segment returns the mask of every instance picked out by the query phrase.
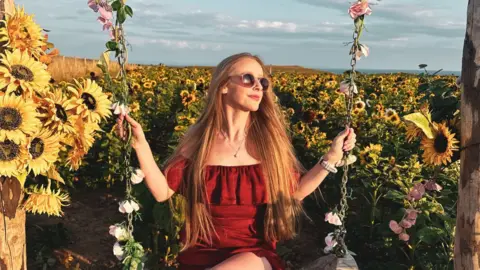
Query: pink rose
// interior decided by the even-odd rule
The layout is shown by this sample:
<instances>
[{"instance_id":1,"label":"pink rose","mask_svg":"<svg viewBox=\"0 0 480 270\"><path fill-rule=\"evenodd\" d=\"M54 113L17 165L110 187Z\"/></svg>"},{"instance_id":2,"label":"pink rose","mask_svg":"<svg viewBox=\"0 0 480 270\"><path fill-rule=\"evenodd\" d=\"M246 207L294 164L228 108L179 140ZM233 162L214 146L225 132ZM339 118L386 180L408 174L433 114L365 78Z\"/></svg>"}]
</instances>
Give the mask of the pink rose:
<instances>
[{"instance_id":1,"label":"pink rose","mask_svg":"<svg viewBox=\"0 0 480 270\"><path fill-rule=\"evenodd\" d=\"M399 225L396 221L392 220L391 220L389 224L390 229L394 232L394 233L399 234L403 232L403 228L400 226Z\"/></svg>"},{"instance_id":2,"label":"pink rose","mask_svg":"<svg viewBox=\"0 0 480 270\"><path fill-rule=\"evenodd\" d=\"M364 0L365 1L359 1L351 6L348 11L348 12L351 17L351 18L355 20L358 17L364 15L370 15L372 12L368 4L368 1Z\"/></svg>"},{"instance_id":3,"label":"pink rose","mask_svg":"<svg viewBox=\"0 0 480 270\"><path fill-rule=\"evenodd\" d=\"M103 30L107 30L111 28L112 27L112 23L111 21L106 19L102 17L98 17L97 20L98 21L103 25Z\"/></svg>"},{"instance_id":4,"label":"pink rose","mask_svg":"<svg viewBox=\"0 0 480 270\"><path fill-rule=\"evenodd\" d=\"M441 191L443 188L438 184L437 184L435 180L431 180L427 181L424 185L425 189L432 191Z\"/></svg>"},{"instance_id":5,"label":"pink rose","mask_svg":"<svg viewBox=\"0 0 480 270\"><path fill-rule=\"evenodd\" d=\"M405 233L401 233L399 236L399 239L406 242L407 241L409 240L409 235Z\"/></svg>"},{"instance_id":6,"label":"pink rose","mask_svg":"<svg viewBox=\"0 0 480 270\"><path fill-rule=\"evenodd\" d=\"M87 5L88 3L88 5L94 12L98 12L99 7L96 0L88 0Z\"/></svg>"},{"instance_id":7,"label":"pink rose","mask_svg":"<svg viewBox=\"0 0 480 270\"><path fill-rule=\"evenodd\" d=\"M412 222L413 221L406 219L404 219L398 224L402 227L407 229L412 227L414 225L414 221Z\"/></svg>"},{"instance_id":8,"label":"pink rose","mask_svg":"<svg viewBox=\"0 0 480 270\"><path fill-rule=\"evenodd\" d=\"M416 220L417 216L417 212L418 213L420 212L414 209L406 209L407 217L407 219L411 219Z\"/></svg>"},{"instance_id":9,"label":"pink rose","mask_svg":"<svg viewBox=\"0 0 480 270\"><path fill-rule=\"evenodd\" d=\"M425 188L422 183L417 183L412 189L407 196L407 199L410 200L420 200L424 194L425 192Z\"/></svg>"},{"instance_id":10,"label":"pink rose","mask_svg":"<svg viewBox=\"0 0 480 270\"><path fill-rule=\"evenodd\" d=\"M113 18L113 14L112 11L105 8L101 6L98 9L99 12L101 17L105 19L106 20L111 20Z\"/></svg>"},{"instance_id":11,"label":"pink rose","mask_svg":"<svg viewBox=\"0 0 480 270\"><path fill-rule=\"evenodd\" d=\"M342 225L342 221L341 223L340 219L336 213L329 212L325 214L325 221L326 221L331 224L339 226Z\"/></svg>"}]
</instances>

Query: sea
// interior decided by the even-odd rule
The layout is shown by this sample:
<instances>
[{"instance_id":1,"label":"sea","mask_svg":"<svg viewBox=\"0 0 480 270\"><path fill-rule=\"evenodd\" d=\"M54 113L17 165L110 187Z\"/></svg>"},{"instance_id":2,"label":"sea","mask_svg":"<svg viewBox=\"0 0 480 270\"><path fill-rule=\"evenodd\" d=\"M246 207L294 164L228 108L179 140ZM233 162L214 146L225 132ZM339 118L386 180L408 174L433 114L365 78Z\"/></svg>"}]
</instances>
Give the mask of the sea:
<instances>
[{"instance_id":1,"label":"sea","mask_svg":"<svg viewBox=\"0 0 480 270\"><path fill-rule=\"evenodd\" d=\"M387 69L360 69L362 68L356 70L358 71L365 74L385 74L400 73L419 74L425 71L423 69L413 70L409 70ZM317 69L330 72L337 74L341 74L347 70L348 69L330 68L315 68ZM459 76L461 75L461 71L451 71L443 70L436 74L441 75L448 75ZM435 72L439 70L428 70L427 68L428 73L431 74L435 73Z\"/></svg>"}]
</instances>

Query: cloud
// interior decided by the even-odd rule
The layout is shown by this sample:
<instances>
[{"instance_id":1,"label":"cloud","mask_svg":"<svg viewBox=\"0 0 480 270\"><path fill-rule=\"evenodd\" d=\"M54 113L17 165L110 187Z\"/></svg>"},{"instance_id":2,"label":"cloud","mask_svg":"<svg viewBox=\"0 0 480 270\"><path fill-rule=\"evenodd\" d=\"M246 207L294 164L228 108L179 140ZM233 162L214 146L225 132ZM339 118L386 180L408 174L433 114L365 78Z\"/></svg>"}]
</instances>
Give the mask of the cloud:
<instances>
[{"instance_id":1,"label":"cloud","mask_svg":"<svg viewBox=\"0 0 480 270\"><path fill-rule=\"evenodd\" d=\"M130 44L134 45L143 46L151 44L156 44L171 48L172 49L192 49L209 50L216 51L222 49L222 45L217 43L209 43L195 42L184 40L163 39L159 38L160 39L150 38L138 37L134 36L128 40Z\"/></svg>"}]
</instances>

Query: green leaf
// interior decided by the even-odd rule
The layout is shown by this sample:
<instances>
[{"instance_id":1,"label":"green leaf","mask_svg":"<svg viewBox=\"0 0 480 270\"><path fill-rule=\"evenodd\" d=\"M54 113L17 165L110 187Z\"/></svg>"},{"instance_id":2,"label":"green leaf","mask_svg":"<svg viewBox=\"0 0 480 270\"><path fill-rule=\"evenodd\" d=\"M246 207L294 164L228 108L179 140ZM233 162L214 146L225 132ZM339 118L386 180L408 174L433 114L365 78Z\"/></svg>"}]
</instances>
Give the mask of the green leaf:
<instances>
[{"instance_id":1,"label":"green leaf","mask_svg":"<svg viewBox=\"0 0 480 270\"><path fill-rule=\"evenodd\" d=\"M110 51L114 51L116 50L118 46L117 42L113 41L108 41L106 44L107 49Z\"/></svg>"},{"instance_id":2,"label":"green leaf","mask_svg":"<svg viewBox=\"0 0 480 270\"><path fill-rule=\"evenodd\" d=\"M127 5L126 4L125 9L126 14L130 16L131 18L133 15L133 11L131 7Z\"/></svg>"},{"instance_id":3,"label":"green leaf","mask_svg":"<svg viewBox=\"0 0 480 270\"><path fill-rule=\"evenodd\" d=\"M113 11L117 11L121 8L121 4L119 0L114 1L111 5L113 10Z\"/></svg>"},{"instance_id":4,"label":"green leaf","mask_svg":"<svg viewBox=\"0 0 480 270\"><path fill-rule=\"evenodd\" d=\"M402 193L396 190L389 190L385 196L385 198L386 198L390 199L394 201L403 202L405 195Z\"/></svg>"},{"instance_id":5,"label":"green leaf","mask_svg":"<svg viewBox=\"0 0 480 270\"><path fill-rule=\"evenodd\" d=\"M423 131L423 132L428 138L433 139L434 137L432 129L431 130L429 119L422 114L422 113L417 112L407 115L405 115L404 118L406 121L410 121Z\"/></svg>"},{"instance_id":6,"label":"green leaf","mask_svg":"<svg viewBox=\"0 0 480 270\"><path fill-rule=\"evenodd\" d=\"M117 12L117 19L120 24L124 23L126 19L126 14L125 7L120 8Z\"/></svg>"},{"instance_id":7,"label":"green leaf","mask_svg":"<svg viewBox=\"0 0 480 270\"><path fill-rule=\"evenodd\" d=\"M419 240L426 243L430 245L432 245L438 242L445 233L442 229L435 227L425 227L417 231L417 236Z\"/></svg>"}]
</instances>

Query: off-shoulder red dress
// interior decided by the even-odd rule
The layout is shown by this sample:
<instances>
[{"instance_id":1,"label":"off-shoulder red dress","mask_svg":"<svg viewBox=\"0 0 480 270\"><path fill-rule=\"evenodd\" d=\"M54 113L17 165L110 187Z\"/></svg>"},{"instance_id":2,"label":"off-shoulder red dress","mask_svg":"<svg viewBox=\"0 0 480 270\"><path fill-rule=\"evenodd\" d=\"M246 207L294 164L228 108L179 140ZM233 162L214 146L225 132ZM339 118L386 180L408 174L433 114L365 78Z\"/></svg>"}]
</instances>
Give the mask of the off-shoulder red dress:
<instances>
[{"instance_id":1,"label":"off-shoulder red dress","mask_svg":"<svg viewBox=\"0 0 480 270\"><path fill-rule=\"evenodd\" d=\"M215 165L208 165L206 172L207 197L213 221L218 237L213 236L213 245L209 246L202 241L182 252L178 256L179 270L203 270L208 267L212 267L230 257L241 252L251 252L260 257L265 257L271 265L273 270L284 270L285 266L282 260L276 253L276 242L268 242L264 240L264 216L266 208L266 193L264 177L261 173L261 164L229 166ZM169 187L176 192L182 183L183 171L189 159L181 159L173 163L166 176ZM184 241L186 232L182 229L180 233L180 241ZM295 178L299 179L300 175L295 172Z\"/></svg>"}]
</instances>

